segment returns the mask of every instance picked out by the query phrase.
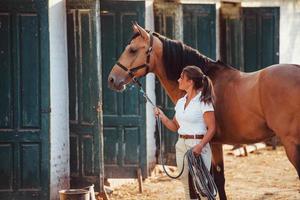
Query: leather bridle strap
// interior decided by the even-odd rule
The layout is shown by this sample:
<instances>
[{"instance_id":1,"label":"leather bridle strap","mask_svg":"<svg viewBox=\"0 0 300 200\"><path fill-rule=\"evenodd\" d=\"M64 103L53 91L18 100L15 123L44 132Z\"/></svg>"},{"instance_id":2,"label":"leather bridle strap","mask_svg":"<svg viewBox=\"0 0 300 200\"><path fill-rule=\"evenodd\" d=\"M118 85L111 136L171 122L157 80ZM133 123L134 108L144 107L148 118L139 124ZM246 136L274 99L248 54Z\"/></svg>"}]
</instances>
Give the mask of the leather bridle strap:
<instances>
[{"instance_id":1,"label":"leather bridle strap","mask_svg":"<svg viewBox=\"0 0 300 200\"><path fill-rule=\"evenodd\" d=\"M127 71L131 77L134 77L134 73L140 69L145 68L146 66L147 70L146 75L148 72L148 68L150 67L146 64L143 64L139 66L129 69L127 68L119 62L116 63L116 64L125 71Z\"/></svg>"}]
</instances>

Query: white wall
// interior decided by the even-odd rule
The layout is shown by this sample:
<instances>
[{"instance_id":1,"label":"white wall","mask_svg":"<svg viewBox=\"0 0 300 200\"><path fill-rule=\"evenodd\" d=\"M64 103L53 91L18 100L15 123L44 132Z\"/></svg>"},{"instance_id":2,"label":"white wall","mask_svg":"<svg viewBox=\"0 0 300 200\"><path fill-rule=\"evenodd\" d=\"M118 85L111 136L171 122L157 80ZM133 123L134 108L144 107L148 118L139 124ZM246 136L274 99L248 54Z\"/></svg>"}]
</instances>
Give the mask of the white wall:
<instances>
[{"instance_id":1,"label":"white wall","mask_svg":"<svg viewBox=\"0 0 300 200\"><path fill-rule=\"evenodd\" d=\"M53 200L59 199L58 191L61 189L69 189L69 178L70 174L69 167L69 120L68 87L68 74L67 51L66 17L66 13L65 0L49 0L49 25L50 47L50 102L51 107L50 122L50 199Z\"/></svg>"},{"instance_id":2,"label":"white wall","mask_svg":"<svg viewBox=\"0 0 300 200\"><path fill-rule=\"evenodd\" d=\"M154 166L156 161L155 154L156 147L155 142L154 131L155 133L155 119L152 106L149 102L146 105L146 126L147 154L147 164L148 164L147 168L150 169ZM153 0L146 0L145 3L146 8L145 9L145 27L150 30L154 31L154 21L153 4ZM156 103L155 98L155 76L152 72L146 76L146 92L150 99L155 103Z\"/></svg>"},{"instance_id":3,"label":"white wall","mask_svg":"<svg viewBox=\"0 0 300 200\"><path fill-rule=\"evenodd\" d=\"M300 0L275 0L255 1L245 0L241 3L243 7L280 7L280 30L279 35L280 39L279 44L279 63L293 63L300 64L300 6Z\"/></svg>"}]
</instances>

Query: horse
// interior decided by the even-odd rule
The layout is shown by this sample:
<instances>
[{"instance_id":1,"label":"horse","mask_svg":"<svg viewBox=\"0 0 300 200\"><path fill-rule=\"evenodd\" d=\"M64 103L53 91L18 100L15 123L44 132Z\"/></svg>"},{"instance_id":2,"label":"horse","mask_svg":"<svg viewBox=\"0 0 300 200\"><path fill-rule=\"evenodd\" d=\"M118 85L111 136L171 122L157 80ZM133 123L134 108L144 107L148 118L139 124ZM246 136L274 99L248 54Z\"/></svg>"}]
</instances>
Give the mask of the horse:
<instances>
[{"instance_id":1,"label":"horse","mask_svg":"<svg viewBox=\"0 0 300 200\"><path fill-rule=\"evenodd\" d=\"M188 65L194 65L199 67L213 82L216 97L215 104L215 116L217 124L217 131L212 140L213 164L212 170L219 194L221 200L227 199L225 189L224 165L222 148L222 144L247 144L262 141L272 137L276 135L281 141L285 149L289 160L295 168L300 180L300 66L295 64L276 64L265 68L261 70L249 73L242 72L229 65L226 64L219 60L215 61L209 58L180 41L167 38L157 33L151 33L134 22L133 27L133 36L118 61L113 67L108 77L108 84L111 89L121 92L125 89L127 85L137 78L143 77L150 72L154 73L173 102L174 104L184 95L183 91L179 90L177 81L183 68Z\"/></svg>"}]
</instances>

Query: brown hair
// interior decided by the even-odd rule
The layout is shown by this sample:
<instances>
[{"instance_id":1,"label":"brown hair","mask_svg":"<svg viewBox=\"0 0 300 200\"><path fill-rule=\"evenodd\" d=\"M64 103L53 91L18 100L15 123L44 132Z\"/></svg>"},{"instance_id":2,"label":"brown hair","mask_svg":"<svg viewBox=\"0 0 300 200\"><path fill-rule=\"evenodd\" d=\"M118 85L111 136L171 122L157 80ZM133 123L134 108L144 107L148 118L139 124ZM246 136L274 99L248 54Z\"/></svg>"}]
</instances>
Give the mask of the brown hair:
<instances>
[{"instance_id":1,"label":"brown hair","mask_svg":"<svg viewBox=\"0 0 300 200\"><path fill-rule=\"evenodd\" d=\"M183 70L182 72L188 79L193 81L194 83L194 87L195 89L199 89L202 88L202 93L199 100L205 103L214 103L215 96L214 94L214 90L212 82L209 77L205 75L199 67L193 66L186 66Z\"/></svg>"}]
</instances>

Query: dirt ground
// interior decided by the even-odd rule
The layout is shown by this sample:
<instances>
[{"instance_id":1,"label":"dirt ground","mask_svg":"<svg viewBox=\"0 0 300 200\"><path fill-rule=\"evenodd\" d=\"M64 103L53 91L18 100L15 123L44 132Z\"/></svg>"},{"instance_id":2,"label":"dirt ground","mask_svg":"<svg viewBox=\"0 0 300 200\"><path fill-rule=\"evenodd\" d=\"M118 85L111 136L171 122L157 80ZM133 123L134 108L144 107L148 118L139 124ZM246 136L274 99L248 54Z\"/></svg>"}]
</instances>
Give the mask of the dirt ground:
<instances>
[{"instance_id":1,"label":"dirt ground","mask_svg":"<svg viewBox=\"0 0 300 200\"><path fill-rule=\"evenodd\" d=\"M295 169L293 167L288 160L282 147L278 147L276 151L269 148L263 149L250 154L246 157L235 157L232 155L228 155L229 151L225 146L224 152L225 158L225 166L226 188L228 199L239 200L300 200L300 182ZM143 193L138 193L138 183L135 181L116 187L110 197L111 200L118 200L122 199L135 200L152 200L156 199L163 200L178 200L183 199L183 189L180 182L177 180L172 180L162 173L156 173L156 175L148 178L143 183Z\"/></svg>"}]
</instances>

